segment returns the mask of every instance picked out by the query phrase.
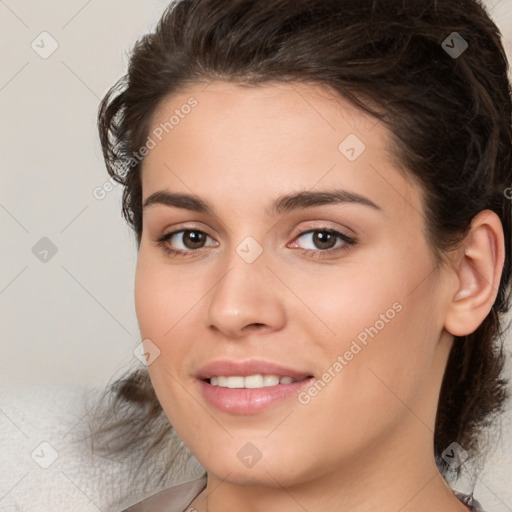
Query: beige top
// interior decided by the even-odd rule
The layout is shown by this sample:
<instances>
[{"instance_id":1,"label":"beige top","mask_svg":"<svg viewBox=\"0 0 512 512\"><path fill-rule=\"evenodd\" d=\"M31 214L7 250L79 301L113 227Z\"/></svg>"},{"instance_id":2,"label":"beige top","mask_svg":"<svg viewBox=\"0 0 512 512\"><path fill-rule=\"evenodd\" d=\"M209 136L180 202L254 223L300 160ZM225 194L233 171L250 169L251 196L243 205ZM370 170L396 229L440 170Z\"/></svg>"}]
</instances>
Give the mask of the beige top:
<instances>
[{"instance_id":1,"label":"beige top","mask_svg":"<svg viewBox=\"0 0 512 512\"><path fill-rule=\"evenodd\" d=\"M207 476L168 488L153 495L123 510L122 512L195 512L195 509L189 506L192 502L204 489L207 483ZM477 512L484 512L480 504L472 497L456 491L453 491L456 497L472 511Z\"/></svg>"}]
</instances>

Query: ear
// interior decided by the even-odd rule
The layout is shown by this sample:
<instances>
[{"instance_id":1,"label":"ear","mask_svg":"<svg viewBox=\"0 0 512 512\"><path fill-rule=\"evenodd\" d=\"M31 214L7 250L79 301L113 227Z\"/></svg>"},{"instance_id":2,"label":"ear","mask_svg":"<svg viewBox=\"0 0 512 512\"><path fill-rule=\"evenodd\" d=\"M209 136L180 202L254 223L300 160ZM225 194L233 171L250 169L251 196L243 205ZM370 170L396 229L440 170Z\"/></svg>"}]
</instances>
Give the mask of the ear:
<instances>
[{"instance_id":1,"label":"ear","mask_svg":"<svg viewBox=\"0 0 512 512\"><path fill-rule=\"evenodd\" d=\"M464 336L473 333L487 316L496 298L503 269L505 253L503 228L499 217L490 210L483 210L473 218L470 229L460 248L456 252L456 258L453 269L455 275L454 284L448 291L452 297L446 310L445 329L455 336Z\"/></svg>"}]
</instances>

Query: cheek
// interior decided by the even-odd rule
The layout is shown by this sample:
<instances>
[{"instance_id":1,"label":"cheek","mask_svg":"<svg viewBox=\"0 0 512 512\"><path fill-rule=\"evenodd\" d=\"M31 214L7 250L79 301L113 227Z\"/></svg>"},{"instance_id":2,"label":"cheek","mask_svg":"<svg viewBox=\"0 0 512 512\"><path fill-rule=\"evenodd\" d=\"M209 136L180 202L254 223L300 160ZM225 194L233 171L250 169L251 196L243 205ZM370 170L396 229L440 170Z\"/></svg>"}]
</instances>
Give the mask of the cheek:
<instances>
[{"instance_id":1,"label":"cheek","mask_svg":"<svg viewBox=\"0 0 512 512\"><path fill-rule=\"evenodd\" d=\"M199 324L198 314L199 308L199 302L204 293L204 283L199 279L192 279L190 273L167 264L158 255L140 249L135 276L135 309L141 338L150 340L159 348L159 356L155 363L148 366L148 370L153 380L159 382L160 376L164 381L169 379L169 372L174 376L181 378L186 378L186 373L181 363L190 356L190 344L191 334L197 331ZM163 385L169 387L169 381Z\"/></svg>"},{"instance_id":2,"label":"cheek","mask_svg":"<svg viewBox=\"0 0 512 512\"><path fill-rule=\"evenodd\" d=\"M135 309L142 336L147 337L155 336L156 340L163 339L168 331L186 312L194 298L197 294L191 284L190 276L185 272L178 270L171 265L166 264L165 259L153 250L146 248L143 242L139 251L135 277Z\"/></svg>"},{"instance_id":3,"label":"cheek","mask_svg":"<svg viewBox=\"0 0 512 512\"><path fill-rule=\"evenodd\" d=\"M359 267L355 263L323 277L318 275L314 287L298 281L291 286L299 295L308 298L308 304L318 320L308 315L310 325L317 325L326 333L316 339L317 350L322 351L326 371L342 358L341 364L330 371L341 377L334 379L338 396L345 396L350 402L350 390L357 390L355 407L363 399L370 406L391 401L400 402L394 397L393 391L405 400L413 397L428 378L429 369L432 365L442 325L442 316L436 309L436 298L435 277L431 275L432 267L425 247L405 247L401 250L380 251L376 259ZM297 319L307 329L306 320Z\"/></svg>"},{"instance_id":4,"label":"cheek","mask_svg":"<svg viewBox=\"0 0 512 512\"><path fill-rule=\"evenodd\" d=\"M140 248L135 277L135 307L141 338L151 340L159 349L159 355L148 367L148 372L155 392L166 413L170 411L179 410L180 399L187 403L186 397L181 396L181 387L175 382L179 374L180 365L175 365L175 361L180 361L184 356L186 346L180 346L176 338L180 331L187 322L183 318L188 308L185 300L186 288L170 287L169 283L176 282L175 272L171 277L166 269L153 258L149 258L143 249ZM173 354L169 354L172 348Z\"/></svg>"},{"instance_id":5,"label":"cheek","mask_svg":"<svg viewBox=\"0 0 512 512\"><path fill-rule=\"evenodd\" d=\"M156 331L156 323L158 316L158 310L154 307L158 302L158 295L161 295L155 287L156 284L155 273L150 271L150 267L145 261L143 253L141 252L138 259L135 277L135 309L140 331L142 338L153 338Z\"/></svg>"},{"instance_id":6,"label":"cheek","mask_svg":"<svg viewBox=\"0 0 512 512\"><path fill-rule=\"evenodd\" d=\"M382 294L379 307L361 304L360 309L354 309L351 324L351 336L343 337L344 358L347 362L340 381L347 401L351 404L355 421L367 411L369 423L383 421L385 417L390 418L408 414L408 408L403 404L417 404L420 396L428 389L435 357L438 338L437 325L431 313L431 304L434 298L425 287L421 287L409 294L398 291Z\"/></svg>"}]
</instances>

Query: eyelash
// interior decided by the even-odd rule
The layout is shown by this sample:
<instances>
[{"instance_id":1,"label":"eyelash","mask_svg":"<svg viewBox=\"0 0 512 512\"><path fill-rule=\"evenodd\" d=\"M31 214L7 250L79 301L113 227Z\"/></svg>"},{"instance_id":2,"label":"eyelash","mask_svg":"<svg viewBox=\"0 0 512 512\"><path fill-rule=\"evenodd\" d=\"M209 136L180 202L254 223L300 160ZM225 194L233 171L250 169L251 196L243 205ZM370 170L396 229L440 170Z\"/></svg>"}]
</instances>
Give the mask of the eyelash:
<instances>
[{"instance_id":1,"label":"eyelash","mask_svg":"<svg viewBox=\"0 0 512 512\"><path fill-rule=\"evenodd\" d=\"M331 234L342 240L344 243L340 247L323 250L299 249L310 256L322 258L336 255L345 251L356 245L357 241L356 239L336 230L328 228L317 228L315 229L311 229L298 233L294 240L310 233L318 232ZM190 249L187 251L177 250L170 248L167 242L175 235L179 233L184 233L188 232L201 233L209 237L206 233L198 229L182 229L165 234L156 240L157 246L162 248L169 256L190 257L195 257L199 256L190 254L200 252L204 248L194 249Z\"/></svg>"}]
</instances>

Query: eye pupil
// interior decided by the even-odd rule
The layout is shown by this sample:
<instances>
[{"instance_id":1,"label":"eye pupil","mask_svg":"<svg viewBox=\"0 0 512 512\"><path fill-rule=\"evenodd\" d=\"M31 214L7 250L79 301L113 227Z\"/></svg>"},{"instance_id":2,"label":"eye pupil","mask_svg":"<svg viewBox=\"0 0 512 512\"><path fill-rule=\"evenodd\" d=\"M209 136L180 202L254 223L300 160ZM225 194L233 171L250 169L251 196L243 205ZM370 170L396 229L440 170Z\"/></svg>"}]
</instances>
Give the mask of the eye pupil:
<instances>
[{"instance_id":1,"label":"eye pupil","mask_svg":"<svg viewBox=\"0 0 512 512\"><path fill-rule=\"evenodd\" d=\"M332 233L325 231L316 231L313 236L313 240L316 246L323 249L329 249L333 247L336 243L336 237Z\"/></svg>"},{"instance_id":2,"label":"eye pupil","mask_svg":"<svg viewBox=\"0 0 512 512\"><path fill-rule=\"evenodd\" d=\"M183 236L183 241L185 246L190 249L200 248L204 244L205 238L205 234L197 231L184 231Z\"/></svg>"}]
</instances>

